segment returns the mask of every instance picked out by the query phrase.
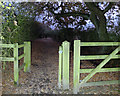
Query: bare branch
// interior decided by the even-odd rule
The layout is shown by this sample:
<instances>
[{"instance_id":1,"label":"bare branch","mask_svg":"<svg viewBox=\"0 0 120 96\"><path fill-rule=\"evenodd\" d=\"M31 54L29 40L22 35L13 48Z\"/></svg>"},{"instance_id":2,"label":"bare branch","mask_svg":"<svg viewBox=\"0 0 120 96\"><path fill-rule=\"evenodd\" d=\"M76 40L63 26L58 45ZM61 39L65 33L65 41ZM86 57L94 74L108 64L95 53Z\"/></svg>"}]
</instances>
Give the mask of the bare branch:
<instances>
[{"instance_id":1,"label":"bare branch","mask_svg":"<svg viewBox=\"0 0 120 96\"><path fill-rule=\"evenodd\" d=\"M57 13L59 14L54 13L55 16L62 16L60 17L65 16L80 16L87 20L90 19L90 15L88 14L77 12L69 12L65 13Z\"/></svg>"},{"instance_id":2,"label":"bare branch","mask_svg":"<svg viewBox=\"0 0 120 96\"><path fill-rule=\"evenodd\" d=\"M97 6L96 6L94 2L85 2L85 3L89 9L91 11L95 14L99 15L100 17L103 13L103 11Z\"/></svg>"},{"instance_id":3,"label":"bare branch","mask_svg":"<svg viewBox=\"0 0 120 96\"><path fill-rule=\"evenodd\" d=\"M105 8L103 12L104 14L109 10L111 9L114 3L110 2L109 1L109 5Z\"/></svg>"}]
</instances>

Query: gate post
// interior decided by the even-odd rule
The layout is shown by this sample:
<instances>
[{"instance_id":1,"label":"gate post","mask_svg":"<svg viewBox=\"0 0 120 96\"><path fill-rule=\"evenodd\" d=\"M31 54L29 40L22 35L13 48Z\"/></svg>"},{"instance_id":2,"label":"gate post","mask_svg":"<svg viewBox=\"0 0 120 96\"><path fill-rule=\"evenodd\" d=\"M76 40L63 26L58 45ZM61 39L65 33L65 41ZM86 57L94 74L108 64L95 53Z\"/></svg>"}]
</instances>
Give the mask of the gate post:
<instances>
[{"instance_id":1,"label":"gate post","mask_svg":"<svg viewBox=\"0 0 120 96\"><path fill-rule=\"evenodd\" d=\"M29 42L24 42L24 55L25 53L24 60L24 64L25 64L24 68L24 72L30 72L31 58L31 43Z\"/></svg>"},{"instance_id":2,"label":"gate post","mask_svg":"<svg viewBox=\"0 0 120 96\"><path fill-rule=\"evenodd\" d=\"M59 46L59 65L58 78L58 87L61 88L61 84L62 76L62 63L63 65L62 59L63 61L62 56L63 52L62 51L62 46Z\"/></svg>"},{"instance_id":3,"label":"gate post","mask_svg":"<svg viewBox=\"0 0 120 96\"><path fill-rule=\"evenodd\" d=\"M69 89L69 49L70 43L68 41L64 41L62 45L63 47L63 87L64 91L65 89Z\"/></svg>"},{"instance_id":4,"label":"gate post","mask_svg":"<svg viewBox=\"0 0 120 96\"><path fill-rule=\"evenodd\" d=\"M19 78L19 74L18 63L18 43L15 43L14 46L14 84L17 85L19 84L19 80L18 82Z\"/></svg>"},{"instance_id":5,"label":"gate post","mask_svg":"<svg viewBox=\"0 0 120 96\"><path fill-rule=\"evenodd\" d=\"M80 68L80 40L75 40L74 43L74 58L73 56L74 60L73 71L73 93L76 94L77 94L77 93L79 90L79 86L80 74L80 70L79 72Z\"/></svg>"}]
</instances>

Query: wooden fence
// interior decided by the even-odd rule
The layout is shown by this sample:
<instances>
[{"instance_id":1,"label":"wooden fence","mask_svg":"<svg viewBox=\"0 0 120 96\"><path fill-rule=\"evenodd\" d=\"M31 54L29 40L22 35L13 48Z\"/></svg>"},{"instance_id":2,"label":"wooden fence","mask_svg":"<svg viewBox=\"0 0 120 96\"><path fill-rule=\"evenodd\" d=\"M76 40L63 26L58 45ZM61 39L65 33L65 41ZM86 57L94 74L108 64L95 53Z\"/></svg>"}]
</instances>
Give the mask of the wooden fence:
<instances>
[{"instance_id":1,"label":"wooden fence","mask_svg":"<svg viewBox=\"0 0 120 96\"><path fill-rule=\"evenodd\" d=\"M19 82L19 74L20 68L21 70L24 66L24 71L27 72L31 71L30 70L31 60L31 43L29 42L24 42L24 44L18 45L18 43L12 44L0 44L1 47L4 48L13 48L13 57L0 57L0 60L5 62L6 61L13 61L14 63L14 84L17 84L18 86ZM18 52L19 50L17 49L21 48L24 47L24 54L23 54L19 56L18 57ZM18 65L19 62L17 62L21 59L24 58L24 62L23 66L19 67L19 63Z\"/></svg>"},{"instance_id":2,"label":"wooden fence","mask_svg":"<svg viewBox=\"0 0 120 96\"><path fill-rule=\"evenodd\" d=\"M78 93L80 87L89 86L93 86L106 85L115 84L119 84L120 80L107 81L91 82L87 83L87 82L92 76L98 72L111 72L120 71L120 68L102 68L106 63L112 59L116 59L120 58L120 55L116 55L120 50L120 42L80 42L80 40L75 40L74 43L74 61L73 76L73 93L76 94L77 94L77 91ZM107 55L87 55L81 56L80 53L80 47L82 47L83 46L118 46L111 54ZM103 61L94 69L80 69L80 60L96 60L99 59L103 59ZM79 83L80 79L80 73L89 73L89 75L88 75L80 82Z\"/></svg>"},{"instance_id":3,"label":"wooden fence","mask_svg":"<svg viewBox=\"0 0 120 96\"><path fill-rule=\"evenodd\" d=\"M60 89L62 84L63 85L63 89L69 89L69 53L70 43L66 41L65 40L59 48L59 66L58 79L58 86Z\"/></svg>"},{"instance_id":4,"label":"wooden fence","mask_svg":"<svg viewBox=\"0 0 120 96\"><path fill-rule=\"evenodd\" d=\"M78 93L80 87L91 86L107 85L114 84L119 84L120 80L107 81L91 82L87 83L87 82L92 76L98 72L111 72L120 71L120 68L102 68L108 61L112 59L116 59L120 58L120 55L116 55L120 50L120 42L82 42L79 40L75 40L74 43L74 54L73 61L74 59L73 66L73 93L76 94ZM58 81L58 86L60 89L63 84L63 89L69 89L69 58L70 60L69 55L70 52L69 49L70 51L69 44L70 46L69 42L66 41L65 40L59 48L59 64ZM109 55L80 55L80 50L82 46L119 46ZM80 69L80 60L96 60L99 59L103 59L103 61L94 69ZM89 73L89 75L84 78L81 82L79 82L80 80L80 73Z\"/></svg>"}]
</instances>

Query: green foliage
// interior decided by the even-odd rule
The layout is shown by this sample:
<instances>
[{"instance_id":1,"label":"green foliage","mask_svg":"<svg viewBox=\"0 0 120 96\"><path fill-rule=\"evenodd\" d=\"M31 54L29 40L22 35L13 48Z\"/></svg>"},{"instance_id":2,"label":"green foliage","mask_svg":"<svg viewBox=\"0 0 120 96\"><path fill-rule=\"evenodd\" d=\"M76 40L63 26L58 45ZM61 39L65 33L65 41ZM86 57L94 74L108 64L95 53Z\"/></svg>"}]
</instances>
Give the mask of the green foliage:
<instances>
[{"instance_id":1,"label":"green foliage","mask_svg":"<svg viewBox=\"0 0 120 96\"><path fill-rule=\"evenodd\" d=\"M31 18L27 16L18 15L16 18L16 20L11 20L11 18L4 21L3 26L3 31L2 35L4 39L3 42L4 43L16 43L16 42L20 44L24 42L25 41L32 40L36 38L37 38L37 37L39 33L35 33L34 35L34 32L38 31L36 30L37 28L35 27L38 27L36 21L35 23L34 18ZM16 26L15 24L16 22Z\"/></svg>"},{"instance_id":2,"label":"green foliage","mask_svg":"<svg viewBox=\"0 0 120 96\"><path fill-rule=\"evenodd\" d=\"M57 40L60 42L62 42L66 40L70 42L74 39L75 33L73 29L71 28L64 28L58 31L58 36Z\"/></svg>"},{"instance_id":3,"label":"green foliage","mask_svg":"<svg viewBox=\"0 0 120 96\"><path fill-rule=\"evenodd\" d=\"M2 8L4 8L2 14L3 18L2 23L2 30L1 35L0 35L2 39L2 43L9 44L17 43L21 44L25 41L31 40L36 38L39 35L37 34L32 33L35 31L37 23L35 21L33 17L27 16L26 17L23 13L22 15L18 13L16 16L15 12L16 10L10 7L9 9L6 4L5 2L5 4L1 3L0 4L1 4L5 5L0 8L4 7ZM9 57L13 56L13 49L7 48L9 49L3 48L2 51L2 57ZM5 69L6 63L4 62L3 68Z\"/></svg>"},{"instance_id":4,"label":"green foliage","mask_svg":"<svg viewBox=\"0 0 120 96\"><path fill-rule=\"evenodd\" d=\"M99 36L95 29L88 29L90 30L80 31L78 29L77 33L78 39L80 39L82 41L99 41Z\"/></svg>"}]
</instances>

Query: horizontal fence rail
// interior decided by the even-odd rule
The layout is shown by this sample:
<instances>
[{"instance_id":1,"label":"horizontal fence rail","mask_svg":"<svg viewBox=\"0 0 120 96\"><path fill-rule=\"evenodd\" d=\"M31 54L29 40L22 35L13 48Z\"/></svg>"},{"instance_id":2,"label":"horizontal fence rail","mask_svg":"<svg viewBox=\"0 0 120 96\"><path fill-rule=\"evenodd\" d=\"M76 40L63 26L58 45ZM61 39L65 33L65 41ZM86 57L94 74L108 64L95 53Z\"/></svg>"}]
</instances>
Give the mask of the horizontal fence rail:
<instances>
[{"instance_id":1,"label":"horizontal fence rail","mask_svg":"<svg viewBox=\"0 0 120 96\"><path fill-rule=\"evenodd\" d=\"M81 45L79 46L116 46L120 45L120 42L81 42Z\"/></svg>"},{"instance_id":2,"label":"horizontal fence rail","mask_svg":"<svg viewBox=\"0 0 120 96\"><path fill-rule=\"evenodd\" d=\"M101 68L103 69L96 71L99 72L111 72L120 71L120 68ZM89 73L93 71L95 69L80 69L79 72L82 73Z\"/></svg>"},{"instance_id":3,"label":"horizontal fence rail","mask_svg":"<svg viewBox=\"0 0 120 96\"><path fill-rule=\"evenodd\" d=\"M0 47L5 48L14 48L14 44L0 44Z\"/></svg>"},{"instance_id":4,"label":"horizontal fence rail","mask_svg":"<svg viewBox=\"0 0 120 96\"><path fill-rule=\"evenodd\" d=\"M80 60L95 60L100 59L104 59L109 55L86 55L84 56L80 56ZM112 59L119 59L120 57L120 55L116 55L111 58Z\"/></svg>"},{"instance_id":5,"label":"horizontal fence rail","mask_svg":"<svg viewBox=\"0 0 120 96\"><path fill-rule=\"evenodd\" d=\"M85 84L80 87L82 87L95 86L99 86L105 84L105 85L116 84L120 84L120 80L113 80L109 81L104 81L92 82L85 83ZM79 84L79 86L80 86L80 85Z\"/></svg>"},{"instance_id":6,"label":"horizontal fence rail","mask_svg":"<svg viewBox=\"0 0 120 96\"><path fill-rule=\"evenodd\" d=\"M109 60L114 59L118 59L120 58L120 54L116 54L120 51L120 42L82 42L79 40L75 40L74 43L74 61L73 76L73 93L77 94L77 91L78 93L80 87L91 86L105 85L116 84L120 84L120 80L105 81L93 82L89 82L87 83L88 80L98 72L116 72L120 71L120 68L102 68ZM80 55L80 51L82 46L87 46L85 47L90 46L118 46L111 54L107 55ZM80 69L80 61L83 60L99 60L102 59L104 60L94 69ZM89 73L88 76L87 76L82 80L81 81L82 82L79 82L80 80L80 73Z\"/></svg>"},{"instance_id":7,"label":"horizontal fence rail","mask_svg":"<svg viewBox=\"0 0 120 96\"><path fill-rule=\"evenodd\" d=\"M14 58L12 57L0 57L0 60L3 61L14 61Z\"/></svg>"},{"instance_id":8,"label":"horizontal fence rail","mask_svg":"<svg viewBox=\"0 0 120 96\"><path fill-rule=\"evenodd\" d=\"M31 59L31 43L29 42L24 42L24 44L18 45L18 43L12 44L0 44L1 47L4 48L13 48L13 57L0 57L0 60L3 61L13 61L14 63L14 83L18 85L19 83L19 72L23 67L25 72L29 72L30 71ZM24 53L22 55L18 56L19 47L20 48L24 47L22 48L24 48ZM21 65L19 69L18 61L21 59L24 58L24 64L23 62L22 67Z\"/></svg>"}]
</instances>

